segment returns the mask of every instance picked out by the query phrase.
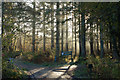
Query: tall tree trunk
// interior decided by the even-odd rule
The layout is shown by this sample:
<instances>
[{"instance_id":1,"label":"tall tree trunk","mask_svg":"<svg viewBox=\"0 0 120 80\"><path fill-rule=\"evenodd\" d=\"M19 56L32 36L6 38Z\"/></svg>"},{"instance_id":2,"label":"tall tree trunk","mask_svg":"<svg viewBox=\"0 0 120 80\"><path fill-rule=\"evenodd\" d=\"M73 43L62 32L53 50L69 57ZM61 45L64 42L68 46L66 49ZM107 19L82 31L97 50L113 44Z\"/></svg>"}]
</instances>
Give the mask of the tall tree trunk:
<instances>
[{"instance_id":1,"label":"tall tree trunk","mask_svg":"<svg viewBox=\"0 0 120 80\"><path fill-rule=\"evenodd\" d=\"M32 51L34 54L35 50L35 2L33 2L33 11L34 9L33 18L33 23L32 36Z\"/></svg>"},{"instance_id":2,"label":"tall tree trunk","mask_svg":"<svg viewBox=\"0 0 120 80\"><path fill-rule=\"evenodd\" d=\"M67 21L66 22L66 51L68 51L68 21ZM67 20L67 12L66 10L66 20Z\"/></svg>"},{"instance_id":3,"label":"tall tree trunk","mask_svg":"<svg viewBox=\"0 0 120 80\"><path fill-rule=\"evenodd\" d=\"M119 59L118 54L117 48L116 39L115 35L113 33L112 37L113 49L113 58L115 59ZM114 25L113 27L115 27Z\"/></svg>"},{"instance_id":4,"label":"tall tree trunk","mask_svg":"<svg viewBox=\"0 0 120 80\"><path fill-rule=\"evenodd\" d=\"M45 52L45 46L46 42L45 31L46 27L45 29L45 2L43 5L44 12L43 13L44 22L43 20L43 49Z\"/></svg>"},{"instance_id":5,"label":"tall tree trunk","mask_svg":"<svg viewBox=\"0 0 120 80\"><path fill-rule=\"evenodd\" d=\"M106 52L108 52L109 51L108 46L109 39L108 34L108 33L106 33ZM109 28L107 28L107 32L108 32L109 32Z\"/></svg>"},{"instance_id":6,"label":"tall tree trunk","mask_svg":"<svg viewBox=\"0 0 120 80\"><path fill-rule=\"evenodd\" d=\"M20 22L18 24L19 30L20 28L19 35L19 46L18 46L20 51L22 51L22 47L21 40L21 33Z\"/></svg>"},{"instance_id":7,"label":"tall tree trunk","mask_svg":"<svg viewBox=\"0 0 120 80\"><path fill-rule=\"evenodd\" d=\"M15 50L16 52L17 48L16 42L17 42L15 38Z\"/></svg>"},{"instance_id":8,"label":"tall tree trunk","mask_svg":"<svg viewBox=\"0 0 120 80\"><path fill-rule=\"evenodd\" d=\"M19 19L18 26L19 30L20 28L19 35L19 46L18 46L20 51L22 51L22 47L21 40L21 25L20 27L21 23ZM19 16L21 17L20 10L19 12ZM21 4L19 3L20 8L21 8Z\"/></svg>"},{"instance_id":9,"label":"tall tree trunk","mask_svg":"<svg viewBox=\"0 0 120 80\"><path fill-rule=\"evenodd\" d=\"M38 43L39 45L38 41L37 39L36 45L36 53L38 50ZM37 31L37 38L38 40L38 32L40 31Z\"/></svg>"},{"instance_id":10,"label":"tall tree trunk","mask_svg":"<svg viewBox=\"0 0 120 80\"><path fill-rule=\"evenodd\" d=\"M54 21L51 21L51 49L55 48L54 47ZM51 20L53 20L53 16L54 14L53 10L54 6L53 8L53 3L51 3L51 7L52 11L51 16Z\"/></svg>"},{"instance_id":11,"label":"tall tree trunk","mask_svg":"<svg viewBox=\"0 0 120 80\"><path fill-rule=\"evenodd\" d=\"M25 29L25 25L24 28L24 52L25 50L26 46L25 48L26 42L25 43L26 40L26 36Z\"/></svg>"},{"instance_id":12,"label":"tall tree trunk","mask_svg":"<svg viewBox=\"0 0 120 80\"><path fill-rule=\"evenodd\" d=\"M112 52L112 40L110 36L110 52Z\"/></svg>"},{"instance_id":13,"label":"tall tree trunk","mask_svg":"<svg viewBox=\"0 0 120 80\"><path fill-rule=\"evenodd\" d=\"M94 24L90 23L90 47L91 55L94 55L93 48L93 25Z\"/></svg>"},{"instance_id":14,"label":"tall tree trunk","mask_svg":"<svg viewBox=\"0 0 120 80\"><path fill-rule=\"evenodd\" d=\"M16 51L15 46L16 48L16 43L15 45L16 41L16 36L14 39L13 45L14 43L14 51Z\"/></svg>"},{"instance_id":15,"label":"tall tree trunk","mask_svg":"<svg viewBox=\"0 0 120 80\"><path fill-rule=\"evenodd\" d=\"M4 23L3 18L4 20L4 2L2 2L2 26L1 24L2 28L2 31L1 29L2 33L1 32L2 35L1 35L3 38L3 33L4 31L3 27Z\"/></svg>"},{"instance_id":16,"label":"tall tree trunk","mask_svg":"<svg viewBox=\"0 0 120 80\"><path fill-rule=\"evenodd\" d=\"M85 37L85 14L83 12L81 15L81 48L82 52L81 50L81 56L84 57L86 56L86 50Z\"/></svg>"},{"instance_id":17,"label":"tall tree trunk","mask_svg":"<svg viewBox=\"0 0 120 80\"><path fill-rule=\"evenodd\" d=\"M118 44L119 54L120 52L120 36L118 38ZM120 33L118 34L120 35ZM120 30L120 29L119 28L119 30Z\"/></svg>"},{"instance_id":18,"label":"tall tree trunk","mask_svg":"<svg viewBox=\"0 0 120 80\"><path fill-rule=\"evenodd\" d=\"M80 31L81 33L80 22L80 1L79 4L78 8L79 14L79 19L78 17L79 21L78 19L79 23L79 58L81 55L81 35Z\"/></svg>"},{"instance_id":19,"label":"tall tree trunk","mask_svg":"<svg viewBox=\"0 0 120 80\"><path fill-rule=\"evenodd\" d=\"M99 30L98 25L97 23L97 52L99 56L99 47L98 36L99 35L98 28Z\"/></svg>"},{"instance_id":20,"label":"tall tree trunk","mask_svg":"<svg viewBox=\"0 0 120 80\"><path fill-rule=\"evenodd\" d=\"M112 32L112 26L110 21L109 23L109 27L110 39L110 52L112 52L112 34L111 36Z\"/></svg>"},{"instance_id":21,"label":"tall tree trunk","mask_svg":"<svg viewBox=\"0 0 120 80\"><path fill-rule=\"evenodd\" d=\"M13 50L13 46L12 42L13 42L11 38L9 49L11 53Z\"/></svg>"},{"instance_id":22,"label":"tall tree trunk","mask_svg":"<svg viewBox=\"0 0 120 80\"><path fill-rule=\"evenodd\" d=\"M106 47L108 52L108 39L106 42Z\"/></svg>"},{"instance_id":23,"label":"tall tree trunk","mask_svg":"<svg viewBox=\"0 0 120 80\"><path fill-rule=\"evenodd\" d=\"M62 31L61 29L62 33L62 34L61 38L62 36L61 40L62 38L61 48L61 52L63 52L63 46L64 40L63 42L64 33L63 24L65 23L62 22ZM64 10L62 13L63 17L62 15L62 21L64 20ZM64 3L63 6L64 8Z\"/></svg>"},{"instance_id":24,"label":"tall tree trunk","mask_svg":"<svg viewBox=\"0 0 120 80\"><path fill-rule=\"evenodd\" d=\"M112 35L112 39L113 47L112 45L113 53L112 51L113 55L112 53L114 59L119 59L117 48L116 37L115 38L115 33L110 34ZM114 32L115 26L112 26L112 30L114 31L111 32Z\"/></svg>"},{"instance_id":25,"label":"tall tree trunk","mask_svg":"<svg viewBox=\"0 0 120 80\"><path fill-rule=\"evenodd\" d=\"M74 25L73 20L74 16L73 18L73 12L72 15L72 52L73 50L73 29Z\"/></svg>"},{"instance_id":26,"label":"tall tree trunk","mask_svg":"<svg viewBox=\"0 0 120 80\"><path fill-rule=\"evenodd\" d=\"M113 49L113 58L115 59L119 59L117 48L116 35L115 36L116 32L116 30L117 26L116 28L114 21L115 23L116 18L115 20L115 13L113 13L112 18L113 22L112 20L113 23L112 28L112 35L111 33L112 37Z\"/></svg>"},{"instance_id":27,"label":"tall tree trunk","mask_svg":"<svg viewBox=\"0 0 120 80\"><path fill-rule=\"evenodd\" d=\"M101 21L100 26L100 40L101 52L100 57L103 58L104 56L104 49L103 44L104 46L103 39L103 25Z\"/></svg>"},{"instance_id":28,"label":"tall tree trunk","mask_svg":"<svg viewBox=\"0 0 120 80\"><path fill-rule=\"evenodd\" d=\"M56 12L56 19L57 17L56 21L57 19L56 23L57 21L56 26L56 61L60 60L59 59L59 11ZM59 9L59 2L57 2L57 9Z\"/></svg>"},{"instance_id":29,"label":"tall tree trunk","mask_svg":"<svg viewBox=\"0 0 120 80\"><path fill-rule=\"evenodd\" d=\"M21 34L21 29L20 31L20 51L22 51L22 45Z\"/></svg>"},{"instance_id":30,"label":"tall tree trunk","mask_svg":"<svg viewBox=\"0 0 120 80\"><path fill-rule=\"evenodd\" d=\"M74 59L76 56L77 51L76 40L76 14L74 14L75 18L75 24L74 22L75 26L74 24L75 28L75 52Z\"/></svg>"},{"instance_id":31,"label":"tall tree trunk","mask_svg":"<svg viewBox=\"0 0 120 80\"><path fill-rule=\"evenodd\" d=\"M120 36L120 3L120 1L118 4L118 32ZM118 44L119 54L120 56L120 37L119 35L118 37Z\"/></svg>"}]
</instances>

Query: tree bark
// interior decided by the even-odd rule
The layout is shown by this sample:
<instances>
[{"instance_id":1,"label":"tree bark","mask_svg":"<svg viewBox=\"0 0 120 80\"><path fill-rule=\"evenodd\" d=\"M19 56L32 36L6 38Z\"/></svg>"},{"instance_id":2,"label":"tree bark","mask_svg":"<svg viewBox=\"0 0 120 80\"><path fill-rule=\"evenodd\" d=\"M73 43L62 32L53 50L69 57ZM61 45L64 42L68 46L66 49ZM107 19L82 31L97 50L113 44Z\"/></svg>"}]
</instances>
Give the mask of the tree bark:
<instances>
[{"instance_id":1,"label":"tree bark","mask_svg":"<svg viewBox=\"0 0 120 80\"><path fill-rule=\"evenodd\" d=\"M36 53L38 50L38 43L39 45L38 41L37 39L36 47ZM38 40L38 32L40 31L37 31L37 38Z\"/></svg>"},{"instance_id":2,"label":"tree bark","mask_svg":"<svg viewBox=\"0 0 120 80\"><path fill-rule=\"evenodd\" d=\"M110 36L110 52L112 52L112 40Z\"/></svg>"},{"instance_id":3,"label":"tree bark","mask_svg":"<svg viewBox=\"0 0 120 80\"><path fill-rule=\"evenodd\" d=\"M34 11L33 16L33 23L32 36L32 51L34 54L35 50L35 13L34 15L35 11L35 2L33 2L33 7Z\"/></svg>"},{"instance_id":4,"label":"tree bark","mask_svg":"<svg viewBox=\"0 0 120 80\"><path fill-rule=\"evenodd\" d=\"M99 35L98 31L99 27L98 29L98 23L97 26L97 52L99 56L99 47L98 36Z\"/></svg>"},{"instance_id":5,"label":"tree bark","mask_svg":"<svg viewBox=\"0 0 120 80\"><path fill-rule=\"evenodd\" d=\"M64 42L63 37L64 37L64 33L63 24L65 23L62 23L62 31L61 29L62 33L62 34L61 38L62 36L61 40L62 38L61 48L61 52L63 52L63 46ZM64 10L62 13L63 17L62 15L62 22L64 19ZM64 3L63 6L64 8Z\"/></svg>"},{"instance_id":6,"label":"tree bark","mask_svg":"<svg viewBox=\"0 0 120 80\"><path fill-rule=\"evenodd\" d=\"M22 45L21 34L21 29L20 31L20 51L22 51Z\"/></svg>"},{"instance_id":7,"label":"tree bark","mask_svg":"<svg viewBox=\"0 0 120 80\"><path fill-rule=\"evenodd\" d=\"M45 52L45 46L46 42L45 31L46 27L45 29L45 2L43 5L44 12L43 13L44 22L43 20L43 49Z\"/></svg>"},{"instance_id":8,"label":"tree bark","mask_svg":"<svg viewBox=\"0 0 120 80\"><path fill-rule=\"evenodd\" d=\"M85 14L83 12L81 15L81 48L82 52L81 50L81 56L84 57L86 56L86 50L85 37Z\"/></svg>"},{"instance_id":9,"label":"tree bark","mask_svg":"<svg viewBox=\"0 0 120 80\"><path fill-rule=\"evenodd\" d=\"M66 51L68 51L68 22L66 21ZM67 10L66 12L66 19L67 21Z\"/></svg>"},{"instance_id":10,"label":"tree bark","mask_svg":"<svg viewBox=\"0 0 120 80\"><path fill-rule=\"evenodd\" d=\"M24 52L26 47L25 44L26 46L26 41L25 43L26 39L26 35L25 30L25 25L24 28Z\"/></svg>"},{"instance_id":11,"label":"tree bark","mask_svg":"<svg viewBox=\"0 0 120 80\"><path fill-rule=\"evenodd\" d=\"M117 48L116 35L116 29L114 29L118 27L116 27L114 22L115 20L115 13L113 13L112 18L113 22L112 20L113 23L112 28L112 35L111 33L112 37L113 49L113 58L115 59L119 59Z\"/></svg>"},{"instance_id":12,"label":"tree bark","mask_svg":"<svg viewBox=\"0 0 120 80\"><path fill-rule=\"evenodd\" d=\"M79 20L79 58L81 55L81 30L80 25L81 27L80 22L80 1L79 4L78 8L79 16L78 20L79 18L78 22Z\"/></svg>"},{"instance_id":13,"label":"tree bark","mask_svg":"<svg viewBox=\"0 0 120 80\"><path fill-rule=\"evenodd\" d=\"M104 49L103 44L104 46L103 39L103 25L101 21L100 26L100 40L101 52L100 57L103 58L104 56Z\"/></svg>"},{"instance_id":14,"label":"tree bark","mask_svg":"<svg viewBox=\"0 0 120 80\"><path fill-rule=\"evenodd\" d=\"M110 21L109 23L109 27L110 39L110 52L112 52L112 26Z\"/></svg>"},{"instance_id":15,"label":"tree bark","mask_svg":"<svg viewBox=\"0 0 120 80\"><path fill-rule=\"evenodd\" d=\"M72 52L73 50L73 29L74 25L73 20L74 16L73 18L73 12L72 15Z\"/></svg>"},{"instance_id":16,"label":"tree bark","mask_svg":"<svg viewBox=\"0 0 120 80\"><path fill-rule=\"evenodd\" d=\"M4 16L4 2L2 2L2 26L1 24L2 28L2 31L1 29L2 33L1 32L2 36L3 38L4 28L3 30L4 20L3 22Z\"/></svg>"},{"instance_id":17,"label":"tree bark","mask_svg":"<svg viewBox=\"0 0 120 80\"><path fill-rule=\"evenodd\" d=\"M56 61L60 60L59 59L59 11L56 12L56 17L57 18L56 21L57 19L56 23L57 21L56 28ZM57 9L59 9L59 2L57 2Z\"/></svg>"},{"instance_id":18,"label":"tree bark","mask_svg":"<svg viewBox=\"0 0 120 80\"><path fill-rule=\"evenodd\" d=\"M76 40L76 14L74 14L75 18L75 26L74 24L75 28L75 53L74 57L75 59L77 51Z\"/></svg>"},{"instance_id":19,"label":"tree bark","mask_svg":"<svg viewBox=\"0 0 120 80\"><path fill-rule=\"evenodd\" d=\"M54 47L54 21L51 21L51 49L55 48ZM51 16L51 20L53 20L53 19L54 15L53 17L54 13L52 10ZM53 3L51 3L51 8L53 11L54 6L53 8Z\"/></svg>"},{"instance_id":20,"label":"tree bark","mask_svg":"<svg viewBox=\"0 0 120 80\"><path fill-rule=\"evenodd\" d=\"M113 57L114 59L118 59L118 55L117 46L116 47L117 43L116 45L116 39L114 34L112 38L113 48Z\"/></svg>"},{"instance_id":21,"label":"tree bark","mask_svg":"<svg viewBox=\"0 0 120 80\"><path fill-rule=\"evenodd\" d=\"M120 2L118 4L118 19L117 17L118 21L118 32L120 36ZM120 37L119 35L118 37L118 44L119 54L120 56Z\"/></svg>"},{"instance_id":22,"label":"tree bark","mask_svg":"<svg viewBox=\"0 0 120 80\"><path fill-rule=\"evenodd\" d=\"M90 25L90 47L91 55L94 55L93 48L93 26L91 22Z\"/></svg>"}]
</instances>

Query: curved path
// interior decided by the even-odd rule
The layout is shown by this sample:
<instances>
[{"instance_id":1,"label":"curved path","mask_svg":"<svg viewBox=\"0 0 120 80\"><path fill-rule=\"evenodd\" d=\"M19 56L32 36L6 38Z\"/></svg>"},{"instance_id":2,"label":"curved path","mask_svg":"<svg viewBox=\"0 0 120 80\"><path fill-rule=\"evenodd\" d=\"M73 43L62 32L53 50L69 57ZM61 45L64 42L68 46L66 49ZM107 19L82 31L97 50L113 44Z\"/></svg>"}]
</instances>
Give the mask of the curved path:
<instances>
[{"instance_id":1,"label":"curved path","mask_svg":"<svg viewBox=\"0 0 120 80\"><path fill-rule=\"evenodd\" d=\"M66 80L68 79L69 80L73 78L69 75L67 73L68 69L70 71L75 69L77 66L75 65L64 65L60 67L50 67L42 66L37 64L29 63L22 61L19 59L15 59L14 61L14 65L15 65L20 68L23 68L27 70L26 72L29 76L30 75L31 78L39 79L40 78L46 79L49 78L53 78L58 80L59 79L64 78Z\"/></svg>"}]
</instances>

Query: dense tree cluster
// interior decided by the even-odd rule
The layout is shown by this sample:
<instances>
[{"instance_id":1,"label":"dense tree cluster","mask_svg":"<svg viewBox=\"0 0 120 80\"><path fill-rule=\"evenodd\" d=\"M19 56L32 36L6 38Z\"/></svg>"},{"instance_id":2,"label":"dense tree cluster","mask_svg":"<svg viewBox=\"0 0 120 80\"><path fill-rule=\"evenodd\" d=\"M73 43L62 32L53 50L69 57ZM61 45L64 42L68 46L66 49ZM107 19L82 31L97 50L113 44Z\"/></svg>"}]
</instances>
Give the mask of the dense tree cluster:
<instances>
[{"instance_id":1,"label":"dense tree cluster","mask_svg":"<svg viewBox=\"0 0 120 80\"><path fill-rule=\"evenodd\" d=\"M85 58L88 53L89 47L90 47L90 54L94 56L99 55L102 59L107 50L113 53L108 55L112 55L114 59L119 59L120 51L120 3L110 3L112 2L106 3L99 2L93 3L72 2L53 2L55 3L49 2L51 3L45 2L33 2L29 3L25 2L3 2L2 5L2 46L3 52L16 51L29 51L36 52L42 49L46 52L46 48L56 49L56 58L59 59L60 54L62 51L66 51L73 50L74 52L74 58L78 55Z\"/></svg>"}]
</instances>

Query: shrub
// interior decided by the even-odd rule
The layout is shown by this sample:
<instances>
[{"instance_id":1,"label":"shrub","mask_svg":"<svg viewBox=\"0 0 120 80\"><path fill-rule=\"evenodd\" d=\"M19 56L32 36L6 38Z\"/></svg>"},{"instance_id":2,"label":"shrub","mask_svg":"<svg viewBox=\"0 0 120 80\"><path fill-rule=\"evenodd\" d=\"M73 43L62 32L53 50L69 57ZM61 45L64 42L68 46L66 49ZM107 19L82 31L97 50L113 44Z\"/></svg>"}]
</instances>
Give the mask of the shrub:
<instances>
[{"instance_id":1,"label":"shrub","mask_svg":"<svg viewBox=\"0 0 120 80\"><path fill-rule=\"evenodd\" d=\"M114 63L117 61L114 59L112 60L108 57L101 59L98 57L95 58L90 56L89 57L87 61L88 64L91 63L95 66L94 67L93 69L95 74L92 75L92 77L95 77L96 73L98 76L96 77L107 78L120 78L120 73L119 75L120 71L120 63Z\"/></svg>"},{"instance_id":2,"label":"shrub","mask_svg":"<svg viewBox=\"0 0 120 80\"><path fill-rule=\"evenodd\" d=\"M53 50L47 49L45 50L47 51L40 50L39 52L35 53L29 52L25 53L22 55L22 59L24 59L26 61L33 62L39 64L40 64L44 62L50 62L54 61L54 54L55 54Z\"/></svg>"},{"instance_id":3,"label":"shrub","mask_svg":"<svg viewBox=\"0 0 120 80\"><path fill-rule=\"evenodd\" d=\"M16 57L21 55L23 53L20 51L16 51L14 52L2 53L2 58L5 59L12 58L16 58Z\"/></svg>"},{"instance_id":4,"label":"shrub","mask_svg":"<svg viewBox=\"0 0 120 80\"><path fill-rule=\"evenodd\" d=\"M5 78L14 78L20 80L26 78L28 78L27 74L22 70L21 70L14 65L10 63L7 62L9 61L4 61L3 59L2 66L2 76L3 80Z\"/></svg>"}]
</instances>

